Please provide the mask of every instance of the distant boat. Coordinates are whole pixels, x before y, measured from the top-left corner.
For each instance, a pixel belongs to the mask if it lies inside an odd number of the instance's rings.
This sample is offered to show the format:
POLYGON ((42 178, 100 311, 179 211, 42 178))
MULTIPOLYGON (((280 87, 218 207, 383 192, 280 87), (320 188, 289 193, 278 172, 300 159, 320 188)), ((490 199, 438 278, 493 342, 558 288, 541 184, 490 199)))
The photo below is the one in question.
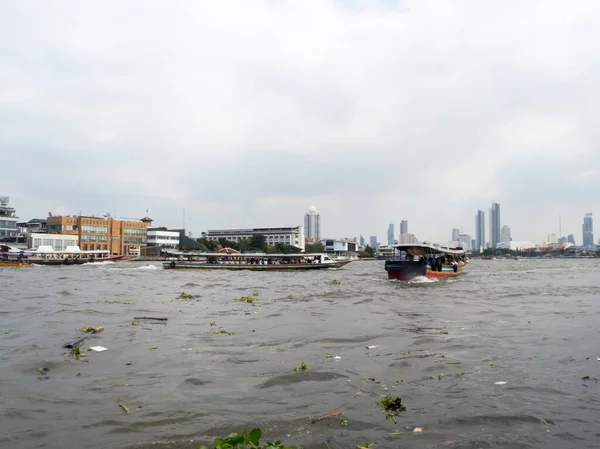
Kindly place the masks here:
POLYGON ((237 270, 270 271, 311 270, 334 268, 339 268, 351 262, 351 260, 335 260, 325 253, 305 254, 236 254, 214 253, 199 253, 175 260, 167 261, 162 264, 165 269, 214 269, 237 270))
POLYGON ((401 254, 385 261, 385 267, 389 279, 408 280, 419 276, 423 276, 432 279, 454 277, 464 274, 464 268, 468 262, 465 251, 461 248, 436 247, 426 244, 402 244, 394 246, 401 254))

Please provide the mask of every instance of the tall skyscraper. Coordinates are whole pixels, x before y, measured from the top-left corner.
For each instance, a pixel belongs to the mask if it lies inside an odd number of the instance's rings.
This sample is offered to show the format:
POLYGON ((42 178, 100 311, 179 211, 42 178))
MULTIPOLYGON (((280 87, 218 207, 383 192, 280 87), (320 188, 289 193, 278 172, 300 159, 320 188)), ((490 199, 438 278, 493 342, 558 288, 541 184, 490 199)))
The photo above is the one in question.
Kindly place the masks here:
POLYGON ((370 236, 370 245, 373 249, 377 249, 378 245, 377 238, 376 236, 370 236))
POLYGON ((575 245, 576 243, 574 237, 574 235, 573 234, 569 234, 567 238, 567 242, 572 244, 575 245))
POLYGON ((477 214, 475 218, 475 225, 476 233, 475 232, 476 247, 472 249, 479 252, 485 245, 485 215, 482 210, 478 210, 477 214))
POLYGON ((305 216, 304 220, 306 236, 307 239, 312 239, 312 241, 319 241, 320 237, 320 216, 315 207, 311 206, 305 216))
POLYGON ((361 235, 360 234, 360 238, 359 240, 360 246, 365 246, 365 240, 363 236, 361 235))
POLYGON ((458 237, 460 233, 460 229, 456 228, 453 228, 452 231, 452 242, 459 242, 458 237))
POLYGON ((400 224, 400 234, 407 234, 408 232, 408 224, 407 220, 402 220, 400 224))
POLYGON ((490 230, 490 246, 495 249, 500 241, 500 205, 497 203, 493 203, 490 212, 489 222, 490 230))
POLYGON ((387 238, 388 246, 393 246, 395 242, 394 233, 394 224, 392 223, 390 223, 388 229, 387 238))
POLYGON ((589 247, 594 245, 593 230, 593 218, 592 213, 585 213, 584 220, 582 228, 583 230, 583 247, 589 247))
POLYGON ((500 242, 510 242, 511 240, 511 231, 509 226, 505 225, 501 227, 500 238, 500 242))

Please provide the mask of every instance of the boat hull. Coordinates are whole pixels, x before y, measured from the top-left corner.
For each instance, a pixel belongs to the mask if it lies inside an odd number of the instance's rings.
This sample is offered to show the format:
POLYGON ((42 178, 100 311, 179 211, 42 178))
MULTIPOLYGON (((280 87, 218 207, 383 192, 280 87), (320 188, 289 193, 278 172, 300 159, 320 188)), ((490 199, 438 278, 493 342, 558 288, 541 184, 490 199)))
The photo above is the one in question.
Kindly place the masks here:
POLYGON ((86 258, 84 259, 71 259, 67 258, 63 259, 47 259, 29 258, 28 261, 33 264, 40 265, 60 266, 65 265, 79 265, 91 263, 110 262, 114 262, 120 259, 123 256, 112 256, 110 257, 100 258, 92 260, 86 258))
POLYGON ((250 264, 213 264, 198 262, 173 261, 163 263, 164 269, 192 269, 215 270, 239 270, 262 271, 286 271, 309 270, 314 270, 334 268, 340 268, 351 261, 339 261, 332 263, 306 264, 274 264, 270 265, 250 264))
POLYGON ((0 261, 0 267, 29 267, 33 266, 33 264, 24 262, 2 261, 0 261))
POLYGON ((395 261, 387 260, 385 266, 385 268, 388 274, 388 279, 405 280, 409 280, 421 276, 431 279, 439 279, 459 276, 465 274, 461 267, 455 272, 452 267, 443 266, 442 271, 436 271, 429 269, 427 265, 419 262, 403 261, 395 261))

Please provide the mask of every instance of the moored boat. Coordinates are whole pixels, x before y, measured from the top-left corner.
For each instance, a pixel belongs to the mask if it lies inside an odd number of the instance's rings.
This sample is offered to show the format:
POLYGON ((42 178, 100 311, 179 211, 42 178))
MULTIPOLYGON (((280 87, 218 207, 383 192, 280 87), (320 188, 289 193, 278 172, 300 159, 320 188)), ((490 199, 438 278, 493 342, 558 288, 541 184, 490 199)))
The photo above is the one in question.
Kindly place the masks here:
POLYGON ((401 244, 394 247, 399 251, 399 255, 386 260, 385 267, 389 279, 408 280, 419 276, 423 276, 432 279, 446 278, 459 276, 465 273, 464 269, 468 262, 465 252, 462 248, 457 248, 437 247, 426 244, 401 244))
POLYGON ((238 254, 216 253, 202 253, 182 257, 177 260, 165 261, 162 266, 166 269, 214 269, 237 270, 272 271, 307 270, 334 268, 339 268, 351 262, 351 260, 336 261, 326 254, 238 254))

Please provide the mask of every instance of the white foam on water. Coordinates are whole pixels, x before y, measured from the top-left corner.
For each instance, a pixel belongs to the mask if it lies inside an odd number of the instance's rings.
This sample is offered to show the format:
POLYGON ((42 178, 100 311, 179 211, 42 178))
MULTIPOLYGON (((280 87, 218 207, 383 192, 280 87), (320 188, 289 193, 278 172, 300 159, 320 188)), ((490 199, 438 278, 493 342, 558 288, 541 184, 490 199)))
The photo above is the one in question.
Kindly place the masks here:
POLYGON ((155 265, 146 265, 142 266, 133 268, 133 270, 155 270, 159 269, 159 267, 155 265))
POLYGON ((428 278, 425 276, 418 276, 408 281, 409 284, 430 283, 437 282, 437 279, 432 279, 428 278))

